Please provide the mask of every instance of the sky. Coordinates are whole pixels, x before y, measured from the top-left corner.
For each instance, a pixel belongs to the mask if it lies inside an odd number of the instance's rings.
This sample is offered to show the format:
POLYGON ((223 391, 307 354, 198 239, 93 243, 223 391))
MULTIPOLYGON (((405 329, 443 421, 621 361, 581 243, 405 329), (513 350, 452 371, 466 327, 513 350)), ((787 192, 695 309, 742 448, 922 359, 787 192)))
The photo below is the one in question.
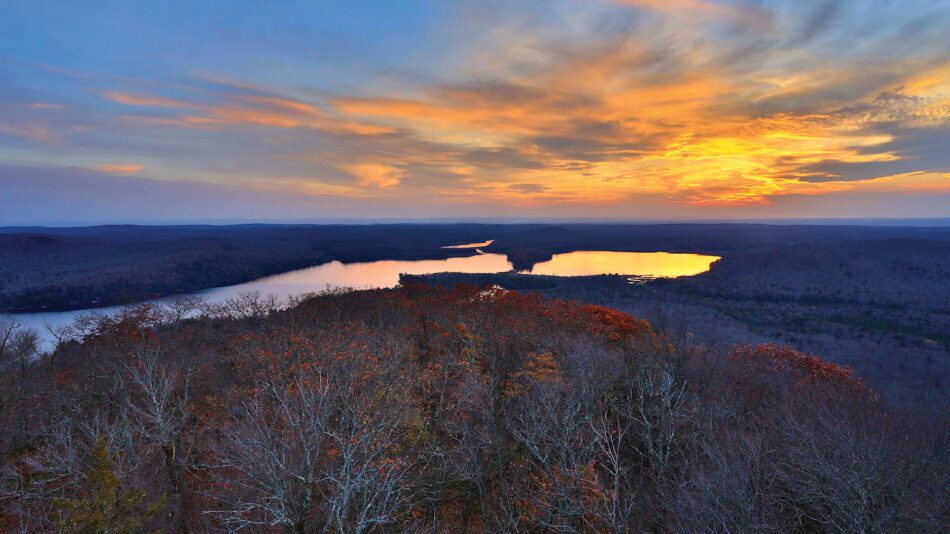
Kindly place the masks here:
POLYGON ((642 0, 402 1, 170 2, 33 0, 5 3, 0 18, 0 225, 429 218, 460 220, 488 218, 701 219, 950 217, 950 0, 642 0))

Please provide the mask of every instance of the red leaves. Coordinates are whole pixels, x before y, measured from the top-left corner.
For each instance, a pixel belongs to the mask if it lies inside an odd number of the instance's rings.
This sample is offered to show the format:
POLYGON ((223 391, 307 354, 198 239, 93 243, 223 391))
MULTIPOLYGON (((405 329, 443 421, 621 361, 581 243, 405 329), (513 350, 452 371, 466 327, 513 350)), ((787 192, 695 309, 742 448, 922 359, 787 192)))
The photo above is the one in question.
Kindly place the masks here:
POLYGON ((848 387, 861 386, 861 381, 854 377, 852 370, 824 360, 816 356, 801 353, 788 346, 771 344, 749 345, 741 345, 734 348, 731 355, 732 359, 748 362, 772 373, 778 373, 784 371, 794 371, 801 374, 804 381, 809 382, 817 382, 848 387))
POLYGON ((586 305, 581 308, 579 319, 591 329, 595 335, 601 335, 616 343, 623 343, 650 335, 653 331, 648 323, 614 309, 602 306, 586 305))
POLYGON ((82 340, 87 342, 99 339, 132 344, 148 340, 154 336, 154 330, 162 324, 164 319, 161 307, 145 303, 126 307, 114 315, 93 314, 81 319, 85 333, 82 340))

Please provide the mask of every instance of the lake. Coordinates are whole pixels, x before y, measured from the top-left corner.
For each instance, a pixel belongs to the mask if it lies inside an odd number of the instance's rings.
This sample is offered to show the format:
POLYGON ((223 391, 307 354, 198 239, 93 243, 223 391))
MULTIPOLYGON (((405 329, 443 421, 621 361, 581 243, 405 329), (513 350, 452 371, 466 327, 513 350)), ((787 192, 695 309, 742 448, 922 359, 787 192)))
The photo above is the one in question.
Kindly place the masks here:
MULTIPOLYGON (((478 248, 480 253, 474 256, 436 260, 389 260, 346 264, 336 261, 262 278, 242 284, 209 289, 195 293, 206 298, 210 303, 219 303, 248 292, 259 292, 264 295, 272 294, 282 298, 337 287, 349 287, 359 289, 395 287, 398 283, 400 274, 427 274, 445 272, 474 273, 494 273, 511 271, 513 267, 506 255, 484 252, 479 248, 490 246, 491 240, 486 242, 452 246, 447 248, 478 248)), ((694 275, 708 271, 712 263, 721 258, 715 256, 684 253, 649 252, 576 251, 554 255, 550 260, 536 264, 525 274, 564 276, 585 276, 609 274, 627 275, 642 278, 669 278, 694 275)), ((119 310, 121 306, 85 310, 16 314, 17 318, 26 326, 38 330, 45 343, 49 341, 43 325, 47 322, 56 327, 71 323, 77 315, 91 311, 109 313, 119 310)))

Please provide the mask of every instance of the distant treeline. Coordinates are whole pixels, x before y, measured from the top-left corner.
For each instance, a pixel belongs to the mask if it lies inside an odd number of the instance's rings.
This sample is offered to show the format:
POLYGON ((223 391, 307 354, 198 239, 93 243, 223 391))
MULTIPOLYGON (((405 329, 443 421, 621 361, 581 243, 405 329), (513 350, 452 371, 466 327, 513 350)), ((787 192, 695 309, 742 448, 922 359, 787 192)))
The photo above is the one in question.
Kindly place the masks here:
POLYGON ((474 254, 473 250, 440 248, 445 245, 494 240, 488 251, 506 254, 516 269, 525 269, 558 253, 577 250, 672 251, 712 253, 729 258, 742 251, 768 251, 777 257, 798 253, 807 246, 868 241, 871 248, 890 242, 950 243, 950 228, 828 226, 786 226, 743 224, 593 225, 576 224, 554 225, 407 224, 399 225, 108 226, 83 228, 0 229, 0 311, 19 312, 77 309, 135 302, 145 299, 246 282, 256 278, 336 260, 346 263, 358 261, 436 259, 474 254))

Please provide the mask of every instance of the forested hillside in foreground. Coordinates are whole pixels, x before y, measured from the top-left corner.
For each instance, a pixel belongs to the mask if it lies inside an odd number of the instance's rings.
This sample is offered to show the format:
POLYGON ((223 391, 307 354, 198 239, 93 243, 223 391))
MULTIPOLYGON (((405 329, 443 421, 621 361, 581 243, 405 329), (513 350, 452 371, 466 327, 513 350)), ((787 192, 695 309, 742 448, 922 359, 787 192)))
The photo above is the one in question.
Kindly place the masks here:
POLYGON ((846 369, 774 344, 717 349, 610 309, 483 287, 436 288, 412 285, 393 290, 329 293, 284 305, 251 296, 222 306, 204 307, 196 299, 181 299, 165 307, 137 306, 114 317, 86 317, 52 354, 32 359, 30 335, 8 328, 0 332, 0 532, 194 532, 243 530, 251 532, 396 531, 433 532, 940 532, 948 522, 950 426, 941 410, 904 409, 885 402, 846 369))

